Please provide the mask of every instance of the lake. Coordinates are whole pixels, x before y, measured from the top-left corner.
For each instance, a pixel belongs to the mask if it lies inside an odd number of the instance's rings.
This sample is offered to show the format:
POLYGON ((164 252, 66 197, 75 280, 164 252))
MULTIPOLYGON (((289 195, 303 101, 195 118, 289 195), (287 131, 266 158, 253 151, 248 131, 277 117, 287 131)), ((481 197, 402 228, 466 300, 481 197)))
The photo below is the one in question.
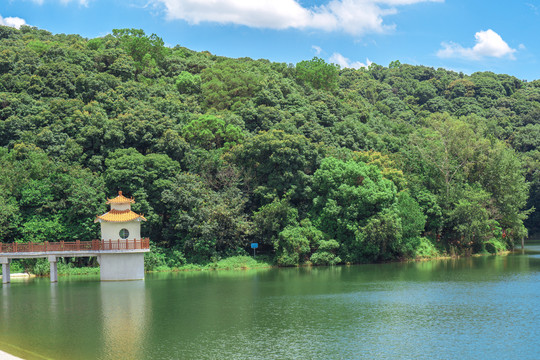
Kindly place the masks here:
POLYGON ((99 282, 99 277, 60 277, 58 284, 50 284, 48 279, 15 280, 0 289, 0 349, 27 359, 371 359, 450 359, 454 358, 499 359, 509 358, 538 359, 540 352, 540 246, 533 245, 527 251, 504 256, 490 256, 419 262, 352 266, 147 274, 146 281, 120 282, 99 282))

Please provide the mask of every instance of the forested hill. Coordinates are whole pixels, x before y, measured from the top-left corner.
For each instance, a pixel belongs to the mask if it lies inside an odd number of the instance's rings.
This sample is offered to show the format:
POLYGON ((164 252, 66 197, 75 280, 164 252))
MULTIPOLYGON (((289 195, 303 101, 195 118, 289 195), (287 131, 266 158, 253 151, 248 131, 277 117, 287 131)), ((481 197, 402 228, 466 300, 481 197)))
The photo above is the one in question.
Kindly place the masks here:
POLYGON ((181 47, 167 48, 158 36, 149 36, 140 30, 113 30, 112 35, 89 40, 77 35, 55 35, 29 26, 16 29, 0 26, 0 238, 2 242, 92 239, 100 233, 93 219, 106 209, 105 201, 120 190, 136 199, 133 209, 148 218, 142 229, 156 245, 155 252, 172 266, 187 262, 204 262, 247 252, 250 242, 256 242, 281 265, 353 263, 419 256, 439 252, 466 253, 497 250, 523 238, 539 224, 539 214, 528 209, 540 207, 540 81, 525 82, 511 76, 487 72, 468 74, 392 62, 388 68, 374 64, 367 69, 340 69, 317 58, 293 65, 246 58, 230 59, 181 47))

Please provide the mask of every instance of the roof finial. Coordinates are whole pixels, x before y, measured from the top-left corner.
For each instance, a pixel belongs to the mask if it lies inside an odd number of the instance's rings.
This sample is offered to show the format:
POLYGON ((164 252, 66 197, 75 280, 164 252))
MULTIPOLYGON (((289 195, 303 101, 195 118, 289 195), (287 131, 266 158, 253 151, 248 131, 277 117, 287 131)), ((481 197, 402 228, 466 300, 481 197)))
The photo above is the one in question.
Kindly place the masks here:
POLYGON ((118 192, 119 196, 122 196, 122 191, 120 191, 118 192))

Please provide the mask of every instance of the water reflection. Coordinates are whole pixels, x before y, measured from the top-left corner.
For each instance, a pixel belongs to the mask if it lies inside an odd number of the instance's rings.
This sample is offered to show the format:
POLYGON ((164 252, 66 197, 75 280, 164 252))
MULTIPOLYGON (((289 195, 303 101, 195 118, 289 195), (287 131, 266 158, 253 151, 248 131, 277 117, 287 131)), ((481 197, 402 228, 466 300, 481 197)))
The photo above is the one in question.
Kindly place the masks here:
POLYGON ((148 331, 148 319, 152 316, 151 303, 147 301, 144 281, 131 281, 127 282, 100 282, 101 307, 102 329, 101 333, 103 338, 103 358, 110 359, 138 359, 142 358, 143 345, 145 340, 145 332, 148 331))
POLYGON ((61 359, 252 359, 405 358, 535 358, 540 352, 538 318, 540 311, 540 259, 537 254, 518 254, 420 262, 334 267, 275 269, 252 271, 225 271, 164 274, 148 274, 146 281, 124 282, 99 282, 99 278, 60 278, 60 283, 51 285, 46 278, 26 283, 15 283, 0 290, 0 343, 10 343, 48 358, 61 359))
POLYGON ((3 284, 1 289, 2 299, 1 303, 2 313, 2 322, 7 321, 9 320, 10 296, 10 286, 12 286, 8 283, 9 284, 3 284))

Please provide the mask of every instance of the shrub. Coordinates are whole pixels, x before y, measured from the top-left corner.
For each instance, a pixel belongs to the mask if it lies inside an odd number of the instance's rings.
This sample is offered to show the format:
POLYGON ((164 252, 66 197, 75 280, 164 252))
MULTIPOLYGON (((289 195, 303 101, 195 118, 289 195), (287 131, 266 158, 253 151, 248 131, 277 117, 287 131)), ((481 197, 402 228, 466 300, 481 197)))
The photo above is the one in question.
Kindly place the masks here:
POLYGON ((415 258, 420 259, 433 258, 439 256, 440 254, 436 248, 433 244, 429 239, 424 237, 420 237, 419 239, 419 243, 415 250, 414 254, 415 258))
POLYGON ((31 272, 37 276, 44 276, 49 274, 50 272, 50 265, 47 259, 45 258, 39 258, 36 262, 31 272))
POLYGON ((146 271, 151 271, 159 267, 167 266, 167 260, 164 253, 162 249, 155 246, 155 245, 151 244, 150 248, 150 252, 145 253, 144 258, 144 267, 146 271))
POLYGON ((270 265, 259 259, 255 259, 249 256, 236 256, 221 260, 215 264, 215 269, 245 269, 252 268, 269 267, 270 265))
POLYGON ((340 246, 335 240, 325 241, 324 235, 321 231, 314 227, 309 219, 305 219, 300 222, 300 226, 287 226, 284 230, 280 232, 278 238, 274 243, 274 248, 276 251, 277 263, 281 266, 294 266, 299 265, 310 259, 310 254, 313 248, 317 247, 322 251, 333 250, 340 246))
POLYGON ((13 273, 21 273, 25 271, 23 264, 19 261, 16 260, 12 262, 10 266, 10 272, 13 273))
POLYGON ((331 240, 319 240, 319 246, 316 252, 310 257, 310 261, 315 265, 335 265, 341 262, 341 258, 335 255, 335 253, 339 247, 339 243, 335 240, 331 239, 331 240))
POLYGON ((317 252, 315 253, 311 256, 310 261, 315 265, 335 265, 341 262, 341 258, 332 253, 322 251, 324 252, 317 252))
POLYGON ((67 264, 60 261, 58 263, 58 275, 97 275, 101 272, 99 267, 75 267, 73 263, 69 263, 67 264))
POLYGON ((485 242, 485 250, 490 253, 493 254, 503 252, 507 250, 505 244, 501 241, 494 238, 491 238, 491 239, 485 242))

